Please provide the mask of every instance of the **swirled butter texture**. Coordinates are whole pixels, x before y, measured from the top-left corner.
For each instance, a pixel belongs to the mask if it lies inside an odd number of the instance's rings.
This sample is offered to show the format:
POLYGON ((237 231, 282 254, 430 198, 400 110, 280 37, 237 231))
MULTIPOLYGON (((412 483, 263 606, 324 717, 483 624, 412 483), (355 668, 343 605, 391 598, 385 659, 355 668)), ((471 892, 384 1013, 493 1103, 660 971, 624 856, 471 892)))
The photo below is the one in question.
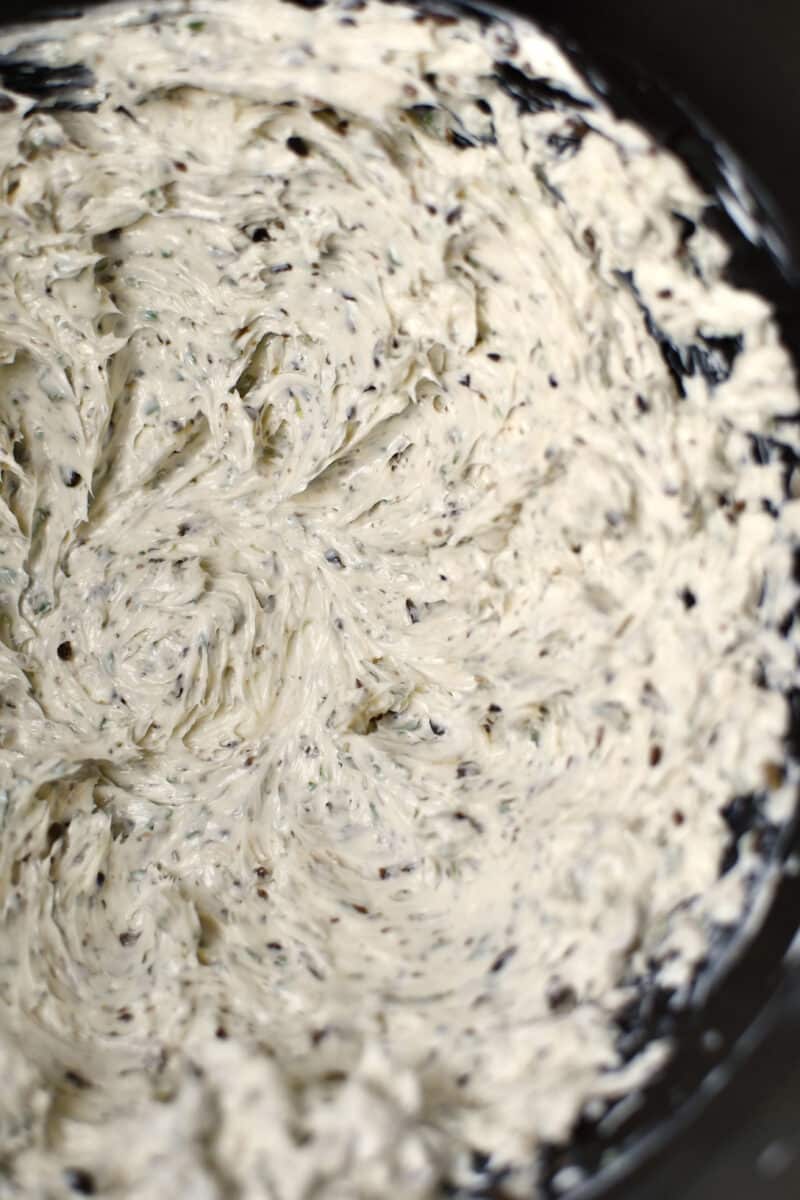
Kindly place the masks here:
POLYGON ((310 11, 274 0, 113 8, 6 36, 3 49, 56 66, 88 69, 72 108, 6 93, 0 114, 0 541, 2 724, 0 815, 0 1195, 213 1200, 421 1200, 503 1166, 508 1194, 530 1194, 540 1145, 565 1136, 586 1103, 620 1095, 663 1061, 663 1045, 625 1063, 614 1018, 648 978, 683 989, 717 927, 737 923, 761 859, 746 836, 734 870, 719 874, 731 833, 722 809, 752 792, 776 823, 790 810, 783 744, 795 649, 777 628, 796 599, 790 566, 798 508, 782 462, 759 463, 797 405, 792 370, 766 303, 724 282, 725 246, 701 221, 705 200, 676 160, 603 108, 549 40, 523 23, 427 20, 406 7, 345 2, 310 11))

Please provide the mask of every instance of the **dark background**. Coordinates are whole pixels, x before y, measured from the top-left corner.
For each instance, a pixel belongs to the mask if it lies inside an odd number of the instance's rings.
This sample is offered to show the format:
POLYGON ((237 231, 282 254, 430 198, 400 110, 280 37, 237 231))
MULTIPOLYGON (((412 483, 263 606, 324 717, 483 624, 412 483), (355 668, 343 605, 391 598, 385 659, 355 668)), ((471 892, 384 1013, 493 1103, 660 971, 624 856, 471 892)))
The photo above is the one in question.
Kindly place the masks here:
POLYGON ((686 1112, 679 1128, 636 1168, 608 1188, 590 1187, 567 1200, 797 1200, 800 1195, 800 965, 795 964, 786 975, 755 1029, 740 1043, 731 1075, 716 1095, 697 1094, 694 1111, 686 1112))
POLYGON ((560 26, 595 53, 605 57, 622 71, 632 62, 682 95, 719 131, 751 171, 756 190, 793 251, 794 260, 800 268, 800 5, 797 0, 669 0, 665 4, 628 0, 511 0, 510 6, 560 26))

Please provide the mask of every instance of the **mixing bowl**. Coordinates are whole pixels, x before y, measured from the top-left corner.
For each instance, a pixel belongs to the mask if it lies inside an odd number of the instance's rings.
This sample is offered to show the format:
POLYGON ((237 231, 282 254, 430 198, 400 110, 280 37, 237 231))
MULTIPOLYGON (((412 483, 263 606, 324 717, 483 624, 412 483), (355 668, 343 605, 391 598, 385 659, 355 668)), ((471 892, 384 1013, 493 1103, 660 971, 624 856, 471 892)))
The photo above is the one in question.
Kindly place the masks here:
MULTIPOLYGON (((738 797, 724 810, 731 837, 722 870, 735 863, 739 839, 754 833, 774 889, 766 906, 755 897, 751 917, 735 935, 721 930, 696 978, 690 1002, 677 1007, 673 995, 645 981, 635 1002, 618 1017, 619 1047, 629 1059, 655 1038, 672 1040, 676 1049, 664 1071, 642 1091, 584 1115, 567 1143, 545 1148, 542 1195, 649 1200, 680 1194, 685 1200, 713 1194, 736 1200, 764 1195, 789 1198, 800 1190, 800 1142, 793 1126, 800 1097, 800 963, 795 967, 791 947, 800 919, 800 820, 778 829, 765 817, 760 796, 738 797)), ((739 0, 734 11, 721 0, 679 0, 657 7, 607 0, 601 5, 572 0, 510 0, 505 8, 528 16, 555 33, 592 86, 604 94, 618 115, 633 118, 682 159, 710 197, 705 219, 728 240, 732 251, 729 273, 733 283, 763 293, 773 303, 785 343, 796 360, 800 357, 800 174, 794 149, 800 137, 800 92, 794 78, 800 55, 800 12, 791 3, 739 0)), ((84 68, 49 70, 29 48, 0 57, 0 82, 46 108, 81 105, 84 68)), ((524 110, 550 104, 546 81, 528 79, 509 64, 497 63, 497 72, 524 110)), ((41 3, 34 7, 12 0, 0 20, 6 26, 55 15, 78 15, 79 6, 41 3)), ((784 465, 787 488, 797 463, 793 452, 778 438, 753 437, 753 454, 763 462, 777 457, 784 465)), ((490 22, 502 7, 438 3, 418 6, 434 20, 448 20, 460 9, 490 22)), ((800 685, 789 692, 787 754, 800 758, 800 685)), ((486 1168, 484 1185, 472 1197, 503 1197, 503 1175, 486 1168)))

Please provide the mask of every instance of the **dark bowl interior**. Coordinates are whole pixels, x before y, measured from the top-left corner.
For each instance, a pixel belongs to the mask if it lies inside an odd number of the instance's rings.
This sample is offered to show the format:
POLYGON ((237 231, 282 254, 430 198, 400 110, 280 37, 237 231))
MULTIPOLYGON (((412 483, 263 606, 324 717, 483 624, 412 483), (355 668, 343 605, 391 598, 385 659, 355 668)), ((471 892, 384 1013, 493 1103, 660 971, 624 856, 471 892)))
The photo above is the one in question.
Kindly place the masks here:
MULTIPOLYGON (((569 1196, 632 1200, 709 1196, 724 1186, 727 1200, 800 1194, 800 1179, 787 1159, 784 1170, 749 1178, 747 1164, 777 1136, 781 1114, 769 1116, 774 1099, 784 1097, 783 1113, 800 1101, 800 985, 786 964, 787 951, 800 925, 800 873, 787 868, 800 855, 800 819, 779 830, 765 818, 763 795, 736 797, 724 811, 731 837, 720 870, 735 864, 740 837, 755 832, 766 867, 780 878, 765 921, 751 940, 730 929, 720 931, 697 975, 692 1002, 681 1007, 651 979, 641 979, 636 1002, 617 1017, 621 1056, 629 1060, 654 1038, 671 1037, 677 1049, 665 1070, 632 1104, 629 1098, 581 1120, 568 1143, 545 1148, 543 1196, 564 1196, 563 1182, 581 1179, 568 1189, 569 1196), (737 1122, 739 1163, 727 1142, 727 1127, 737 1122)), ((660 8, 607 0, 601 5, 575 0, 511 0, 504 6, 530 16, 559 36, 577 66, 619 114, 636 120, 682 159, 710 197, 704 219, 728 240, 732 253, 728 272, 732 283, 762 293, 773 303, 785 343, 800 366, 800 169, 794 148, 800 141, 800 90, 794 80, 800 56, 800 9, 774 0, 737 0, 735 11, 721 0, 674 0, 660 8), (753 241, 734 221, 729 167, 735 156, 741 165, 746 195, 760 232, 753 241)), ((0 84, 31 96, 44 107, 80 107, 85 68, 50 70, 23 53, 0 56, 0 84)), ((527 79, 507 63, 495 69, 522 109, 548 105, 548 81, 527 79)), ((788 479, 799 459, 781 437, 752 436, 756 461, 781 460, 788 479)), ((40 2, 34 7, 11 0, 0 19, 8 24, 52 13, 76 13, 90 6, 40 2)), ((800 686, 787 693, 787 755, 800 761, 800 686)), ((503 1198, 503 1173, 485 1163, 485 1184, 472 1197, 503 1198)), ((443 2, 416 4, 434 20, 445 19, 460 6, 443 2)), ((464 3, 460 7, 485 20, 493 19, 488 8, 464 3)), ((666 362, 679 377, 682 364, 662 345, 666 362)), ((786 613, 787 632, 799 613, 786 613)), ((800 414, 788 414, 786 424, 800 421, 800 414)), ((313 7, 322 0, 293 0, 313 7)), ((800 553, 794 568, 800 579, 800 553)))

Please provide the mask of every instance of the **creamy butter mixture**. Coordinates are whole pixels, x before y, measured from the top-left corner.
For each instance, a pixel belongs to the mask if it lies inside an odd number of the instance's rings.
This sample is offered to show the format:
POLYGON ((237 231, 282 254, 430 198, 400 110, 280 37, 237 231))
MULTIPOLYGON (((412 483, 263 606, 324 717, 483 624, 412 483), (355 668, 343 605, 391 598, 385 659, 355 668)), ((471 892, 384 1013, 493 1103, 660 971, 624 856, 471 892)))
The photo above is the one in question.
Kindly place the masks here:
POLYGON ((272 0, 113 9, 8 36, 0 49, 55 66, 82 63, 92 74, 71 110, 4 93, 0 115, 0 729, 0 1197, 96 1195, 184 1200, 415 1200, 505 1169, 509 1195, 532 1187, 541 1143, 564 1137, 588 1101, 620 1095, 663 1061, 663 1045, 624 1065, 614 1018, 646 978, 684 989, 718 925, 736 923, 761 859, 745 837, 736 868, 719 877, 731 833, 721 809, 753 790, 776 823, 790 811, 792 781, 781 766, 794 647, 776 629, 796 598, 789 568, 799 509, 782 463, 759 464, 797 403, 791 367, 765 302, 722 281, 726 249, 699 221, 705 201, 677 162, 593 99, 554 46, 529 26, 420 20, 411 9, 352 1, 311 11, 272 0))

